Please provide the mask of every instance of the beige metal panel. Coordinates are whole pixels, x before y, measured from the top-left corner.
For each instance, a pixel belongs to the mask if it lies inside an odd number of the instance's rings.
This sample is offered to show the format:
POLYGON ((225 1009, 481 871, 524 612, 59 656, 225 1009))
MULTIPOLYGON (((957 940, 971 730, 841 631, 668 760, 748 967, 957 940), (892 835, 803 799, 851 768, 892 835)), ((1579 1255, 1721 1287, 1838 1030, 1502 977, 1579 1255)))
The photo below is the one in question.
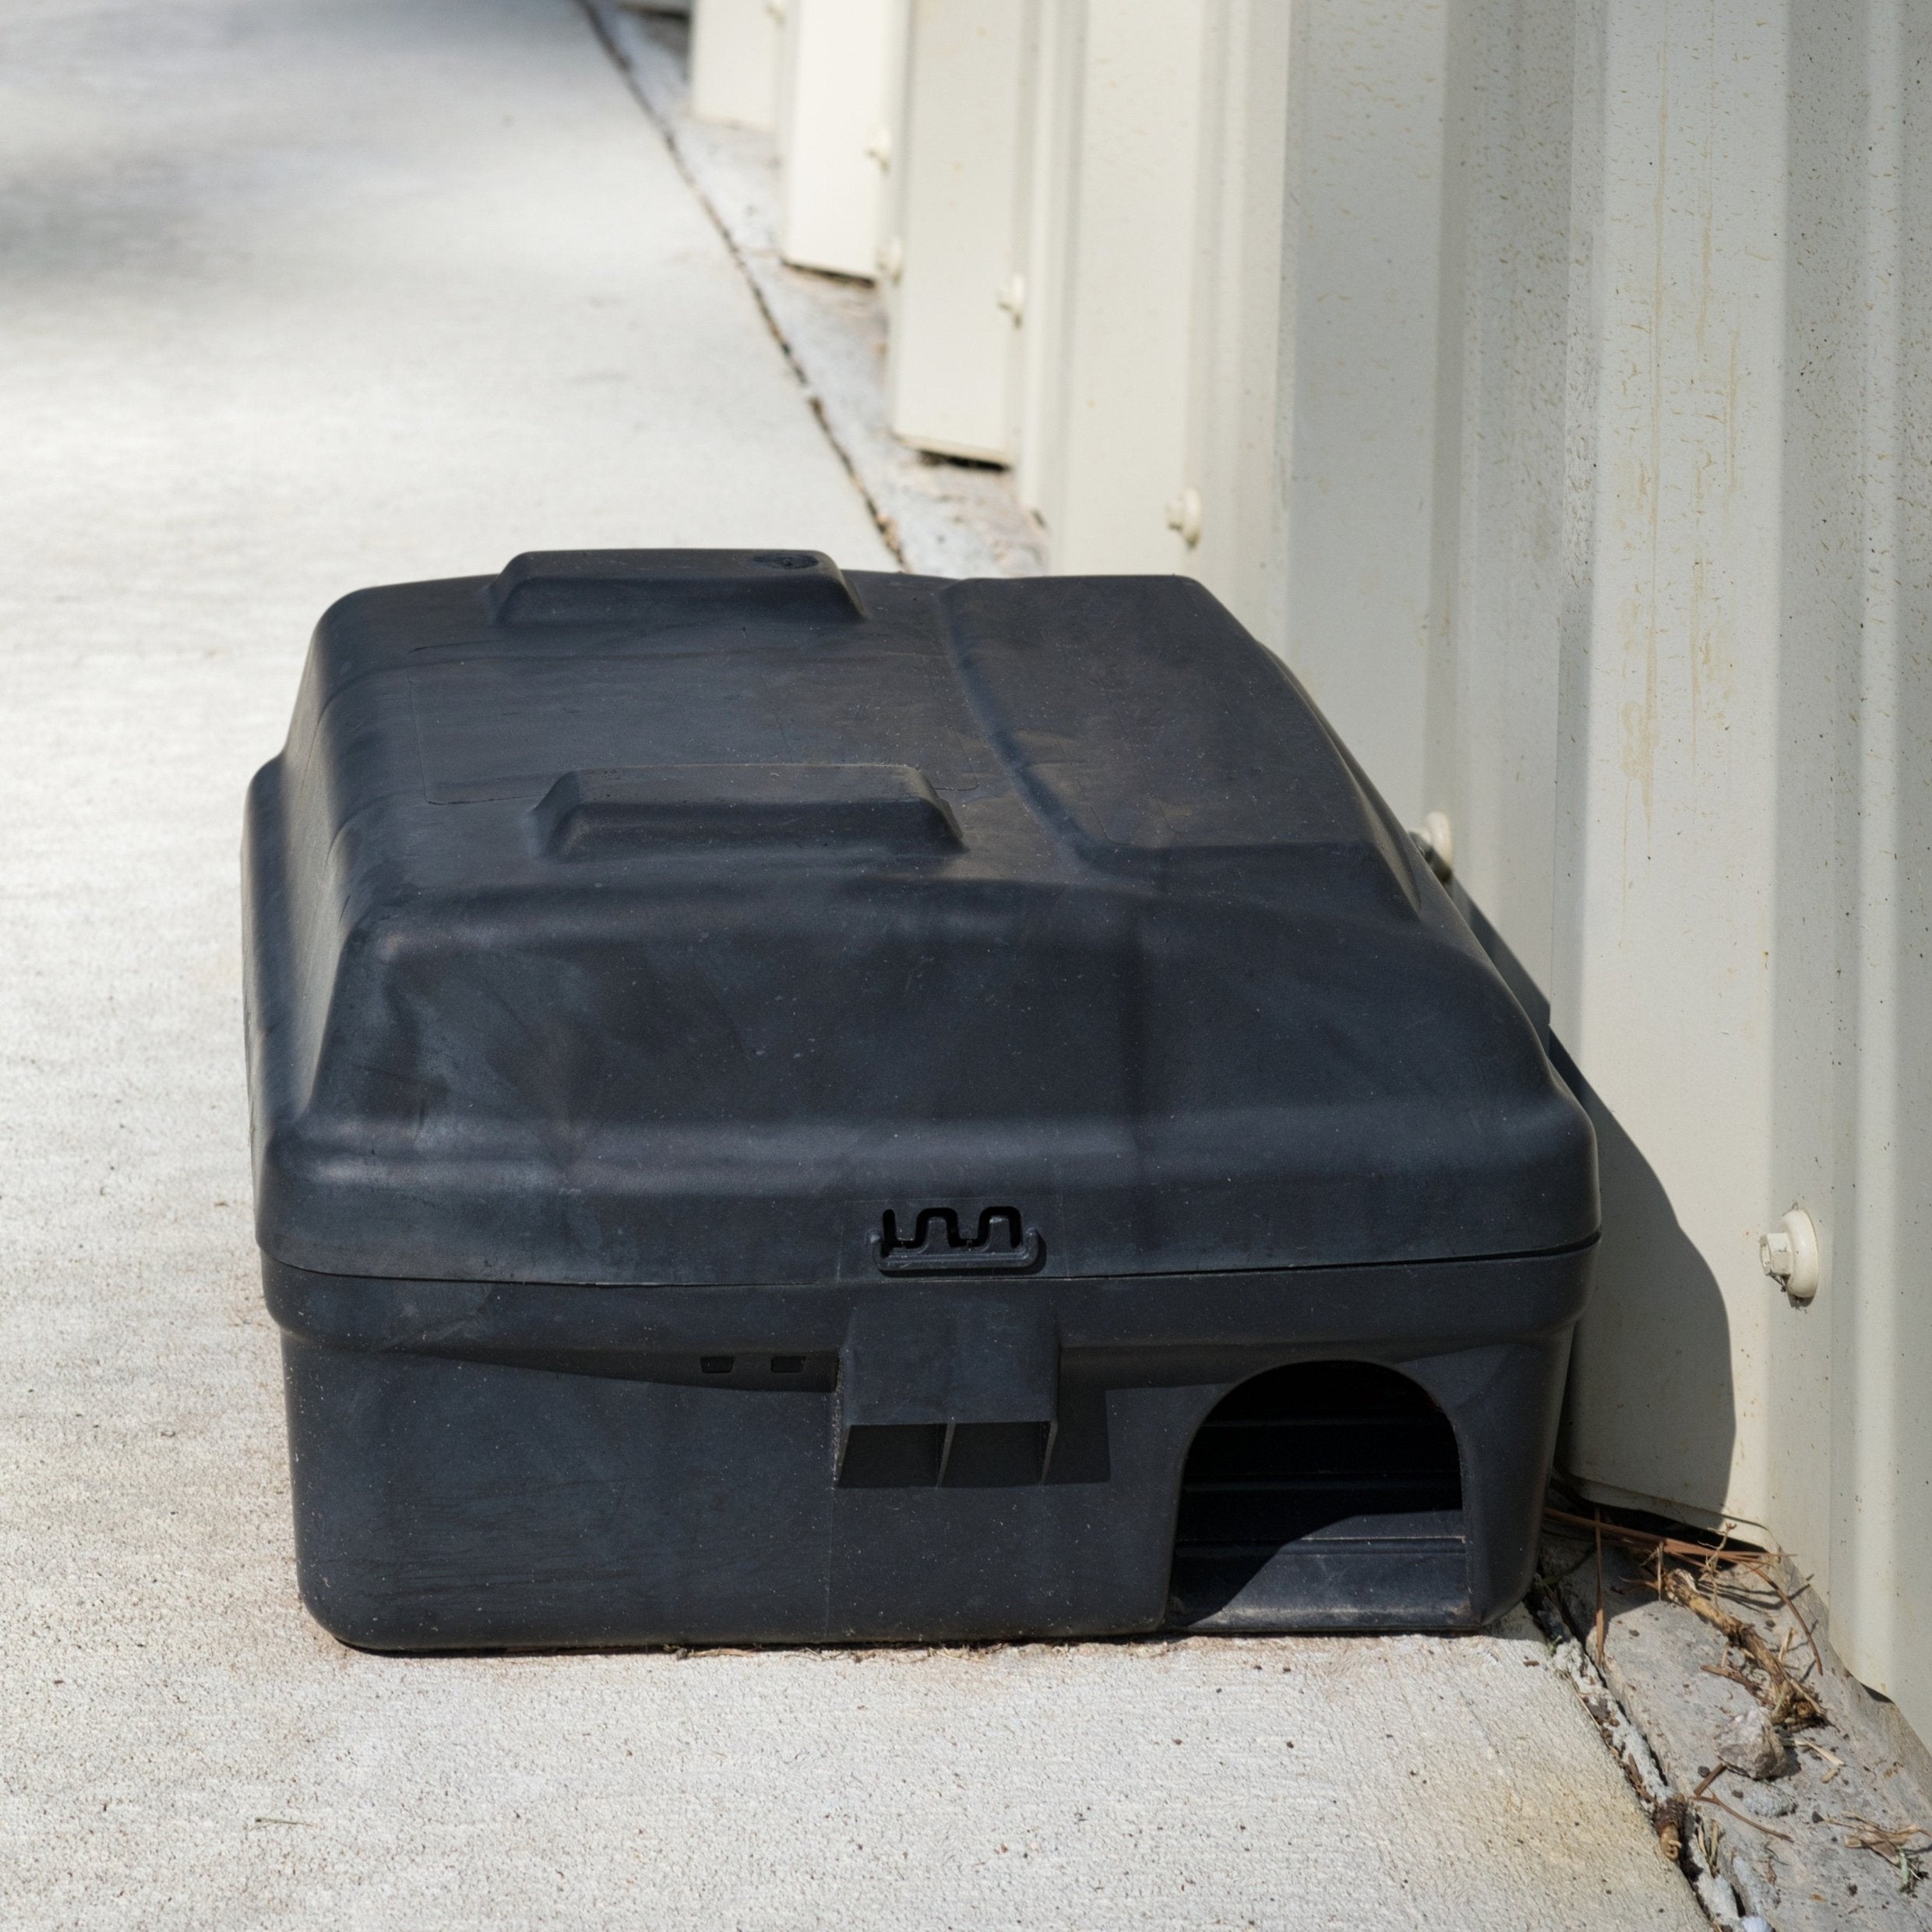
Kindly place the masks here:
POLYGON ((1044 516, 1046 504, 1059 502, 1063 487, 1066 391, 1063 367, 1065 310, 1078 154, 1087 0, 1036 0, 1032 23, 1032 74, 1022 205, 1024 301, 1016 335, 1018 423, 1015 485, 1022 503, 1044 516))
MULTIPOLYGON (((1834 62, 1848 106, 1865 108, 1861 140, 1816 143, 1846 179, 1862 229, 1859 497, 1832 499, 1838 518, 1856 500, 1856 525, 1842 524, 1841 559, 1856 561, 1863 595, 1837 610, 1837 890, 1841 999, 1834 1138, 1837 1296, 1829 1308, 1834 1349, 1832 1629, 1855 1669, 1896 1699, 1923 1736, 1932 1736, 1932 513, 1925 488, 1924 454, 1932 436, 1932 19, 1913 0, 1889 0, 1865 10, 1856 69, 1826 33, 1830 25, 1793 6, 1794 65, 1834 62)), ((1780 924, 1809 913, 1815 880, 1796 869, 1780 883, 1780 924)), ((1792 717, 1793 753, 1815 758, 1815 721, 1792 717)), ((1800 379, 1821 373, 1806 358, 1800 379)), ((1794 113, 1809 105, 1794 88, 1794 113)))
POLYGON ((1291 9, 1275 0, 1208 0, 1194 244, 1186 463, 1167 512, 1186 545, 1183 567, 1203 580, 1258 636, 1280 649, 1287 633, 1286 521, 1288 499, 1280 415, 1282 255, 1289 128, 1291 9))
POLYGON ((1772 1162, 1767 1217, 1796 1199, 1812 1210, 1823 1239, 1823 1285, 1809 1307, 1790 1308, 1771 1289, 1775 1334, 1765 1402, 1781 1448, 1779 1531, 1828 1571, 1833 1639, 1859 1675, 1893 1697, 1923 1736, 1932 1736, 1932 517, 1925 504, 1922 454, 1932 422, 1932 184, 1926 169, 1932 150, 1932 19, 1904 0, 1863 6, 1792 6, 1786 19, 1786 448, 1776 698, 1779 791, 1773 933, 1772 1162), (1810 1518, 1798 1516, 1798 1498, 1829 1486, 1810 1518))
POLYGON ((1168 523, 1168 506, 1186 484, 1190 333, 1204 57, 1209 15, 1197 0, 1087 0, 1077 58, 1077 141, 1070 158, 1066 252, 1046 380, 1058 379, 1057 461, 1042 505, 1056 570, 1160 572, 1183 566, 1187 546, 1168 523))
POLYGON ((1149 4, 1149 0, 1042 0, 1035 13, 1024 223, 1024 318, 1018 334, 1018 488, 1047 521, 1056 568, 1178 569, 1201 576, 1263 636, 1278 644, 1283 633, 1285 489, 1277 407, 1290 11, 1272 0, 1200 0, 1195 5, 1149 4))
POLYGON ((886 324, 887 354, 897 326, 898 296, 904 258, 903 237, 908 188, 911 171, 908 164, 907 124, 909 111, 914 0, 890 0, 887 48, 886 118, 873 157, 881 167, 880 188, 875 204, 873 274, 886 324))
POLYGON ((692 112, 698 118, 771 132, 777 128, 781 44, 781 19, 786 0, 693 0, 690 62, 692 112))
MULTIPOLYGON (((1889 0, 1867 11, 1857 71, 1825 35, 1831 22, 1794 17, 1794 66, 1836 59, 1848 106, 1866 108, 1863 141, 1837 139, 1828 150, 1858 209, 1865 247, 1855 319, 1862 321, 1858 525, 1844 531, 1840 556, 1858 563, 1863 596, 1838 610, 1837 900, 1856 917, 1839 922, 1839 1042, 1835 1123, 1837 1297, 1833 1305, 1835 1517, 1833 1627, 1856 1669, 1895 1698, 1923 1736, 1932 1736, 1932 516, 1924 487, 1924 456, 1932 428, 1932 19, 1909 0, 1889 0)), ((1780 918, 1795 916, 1814 880, 1798 875, 1781 882, 1780 918)))
POLYGON ((1274 0, 1035 0, 1025 142, 1024 316, 1017 333, 1017 488, 1046 522, 1056 568, 1176 569, 1201 576, 1261 636, 1278 646, 1284 633, 1285 481, 1277 411, 1290 11, 1274 0))
MULTIPOLYGON (((1464 0, 1451 18, 1442 5, 1309 2, 1294 9, 1285 82, 1267 72, 1274 54, 1253 20, 1245 72, 1268 75, 1253 111, 1258 147, 1267 100, 1278 100, 1286 187, 1278 249, 1257 247, 1265 221, 1247 219, 1246 300, 1258 333, 1267 295, 1260 262, 1281 274, 1274 475, 1251 455, 1235 510, 1248 516, 1229 566, 1211 554, 1222 515, 1205 508, 1199 569, 1223 596, 1237 585, 1265 615, 1256 628, 1289 658, 1408 823, 1441 811, 1454 827, 1458 894, 1539 1023, 1547 1019, 1555 867, 1560 641, 1574 600, 1565 535, 1576 353, 1570 339, 1573 305, 1589 308, 1573 249, 1573 90, 1588 31, 1571 0, 1464 0), (1286 521, 1260 513, 1271 485, 1286 521)), ((1222 434, 1245 413, 1223 403, 1202 413, 1222 434)), ((1225 370, 1239 358, 1216 344, 1200 358, 1225 370)), ((1243 474, 1225 457, 1202 464, 1209 478, 1243 474)))
POLYGON ((894 0, 785 0, 779 133, 781 178, 780 251, 784 259, 797 266, 871 279, 876 273, 884 173, 889 160, 900 11, 894 0))
POLYGON ((1767 1287, 1756 1244, 1772 1208, 1772 1148, 1779 547, 1784 429, 1784 30, 1775 10, 1742 13, 1722 0, 1611 0, 1602 44, 1600 207, 1591 239, 1598 292, 1596 311, 1574 319, 1595 337, 1587 626, 1567 654, 1560 816, 1564 859, 1556 903, 1552 1021, 1598 1097, 1610 1200, 1599 1296, 1578 1333, 1565 1458, 1578 1474, 1609 1490, 1767 1523, 1782 1514, 1775 1465, 1781 1432, 1811 1432, 1817 1416, 1772 1417, 1767 1399, 1773 1352, 1792 1338, 1793 1315, 1767 1287))
POLYGON ((1492 0, 1458 18, 1447 70, 1445 122, 1461 137, 1449 141, 1443 179, 1443 277, 1432 530, 1432 618, 1423 797, 1426 809, 1446 812, 1454 829, 1458 895, 1538 1023, 1547 1024, 1557 873, 1558 767, 1567 754, 1560 721, 1564 642, 1580 642, 1580 576, 1588 559, 1595 340, 1586 330, 1572 337, 1571 317, 1591 312, 1590 253, 1573 239, 1578 223, 1590 231, 1595 149, 1574 114, 1578 73, 1595 44, 1588 12, 1568 0, 1492 0))
POLYGON ((1437 478, 1436 429, 1449 8, 1428 0, 1308 0, 1296 7, 1285 298, 1292 347, 1286 374, 1291 504, 1287 542, 1288 613, 1285 653, 1399 813, 1413 824, 1430 805, 1423 791, 1427 668, 1437 626, 1431 565, 1437 478))
POLYGON ((1021 253, 1020 202, 1026 160, 1033 9, 1028 0, 911 0, 904 93, 892 167, 898 185, 887 260, 896 271, 888 375, 892 428, 908 442, 936 452, 1002 462, 1011 460, 1016 435, 1014 331, 1024 312, 1024 266, 1021 253))

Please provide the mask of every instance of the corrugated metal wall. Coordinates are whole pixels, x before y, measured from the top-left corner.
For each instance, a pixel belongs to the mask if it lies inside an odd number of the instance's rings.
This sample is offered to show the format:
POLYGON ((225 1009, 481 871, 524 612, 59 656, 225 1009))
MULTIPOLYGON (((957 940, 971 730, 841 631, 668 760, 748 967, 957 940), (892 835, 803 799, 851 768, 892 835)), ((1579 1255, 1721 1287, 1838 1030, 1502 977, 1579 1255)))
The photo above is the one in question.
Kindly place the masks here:
MULTIPOLYGON (((1400 813, 1449 816, 1458 894, 1588 1093, 1602 1136, 1607 1220, 1599 1295, 1578 1343, 1562 1460, 1595 1495, 1760 1526, 1818 1576, 1846 1659, 1932 1736, 1932 12, 1885 0, 893 0, 891 132, 872 221, 892 291, 896 421, 912 441, 1010 461, 1062 569, 1190 570, 1296 668, 1400 813), (1757 1240, 1797 1203, 1820 1229, 1824 1286, 1800 1306, 1761 1270, 1757 1240)), ((860 0, 786 0, 782 36, 860 0)))

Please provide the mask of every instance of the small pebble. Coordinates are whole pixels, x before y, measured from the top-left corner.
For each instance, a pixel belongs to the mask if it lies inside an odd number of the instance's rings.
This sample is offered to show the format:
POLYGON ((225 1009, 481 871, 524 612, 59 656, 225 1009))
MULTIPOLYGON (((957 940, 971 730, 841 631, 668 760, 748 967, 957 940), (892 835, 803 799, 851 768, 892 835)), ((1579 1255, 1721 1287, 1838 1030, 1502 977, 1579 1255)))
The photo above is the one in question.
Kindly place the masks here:
POLYGON ((1755 1707, 1731 1720, 1719 1732, 1716 1743, 1720 1763, 1753 1779, 1763 1780, 1779 1777, 1793 1768, 1793 1754, 1761 1709, 1755 1707))

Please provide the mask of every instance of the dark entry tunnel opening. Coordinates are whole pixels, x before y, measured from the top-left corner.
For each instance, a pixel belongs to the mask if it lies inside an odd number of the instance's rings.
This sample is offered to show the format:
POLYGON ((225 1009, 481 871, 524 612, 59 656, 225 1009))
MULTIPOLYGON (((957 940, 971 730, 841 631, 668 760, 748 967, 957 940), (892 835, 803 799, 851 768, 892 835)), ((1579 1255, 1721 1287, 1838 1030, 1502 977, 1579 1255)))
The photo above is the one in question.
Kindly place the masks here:
MULTIPOLYGON (((1223 1610, 1286 1551, 1342 1557, 1352 1549, 1440 1549, 1463 1538, 1461 1475, 1456 1439, 1448 1418, 1418 1384, 1395 1370, 1364 1362, 1331 1361, 1293 1365, 1261 1373, 1232 1391, 1200 1424, 1183 1470, 1170 1587, 1170 1623, 1192 1624, 1223 1610)), ((1346 1566, 1332 1569, 1338 1585, 1346 1588, 1346 1566)))

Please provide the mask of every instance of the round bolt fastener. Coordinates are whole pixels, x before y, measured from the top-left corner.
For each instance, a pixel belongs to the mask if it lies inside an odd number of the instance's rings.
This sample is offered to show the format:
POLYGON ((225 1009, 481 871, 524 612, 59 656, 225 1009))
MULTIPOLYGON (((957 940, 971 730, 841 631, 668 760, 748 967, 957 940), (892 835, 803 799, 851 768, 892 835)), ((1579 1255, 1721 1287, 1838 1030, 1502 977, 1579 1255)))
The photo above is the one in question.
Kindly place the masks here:
POLYGON ((1815 1225, 1807 1211, 1795 1205, 1782 1218, 1778 1228, 1759 1237, 1760 1261, 1765 1274, 1779 1282, 1793 1303, 1807 1303, 1816 1296, 1821 1280, 1821 1250, 1815 1225))
POLYGON ((1167 527, 1178 533, 1189 548, 1198 545, 1202 533, 1202 500, 1199 490, 1190 486, 1171 499, 1165 508, 1167 527))
POLYGON ((1411 830, 1410 837, 1439 880, 1447 885, 1453 874, 1454 852, 1452 824, 1447 814, 1438 809, 1426 813, 1421 826, 1411 830))

